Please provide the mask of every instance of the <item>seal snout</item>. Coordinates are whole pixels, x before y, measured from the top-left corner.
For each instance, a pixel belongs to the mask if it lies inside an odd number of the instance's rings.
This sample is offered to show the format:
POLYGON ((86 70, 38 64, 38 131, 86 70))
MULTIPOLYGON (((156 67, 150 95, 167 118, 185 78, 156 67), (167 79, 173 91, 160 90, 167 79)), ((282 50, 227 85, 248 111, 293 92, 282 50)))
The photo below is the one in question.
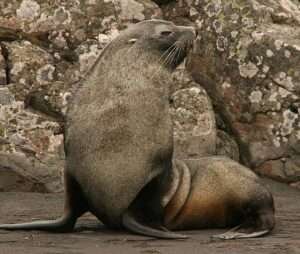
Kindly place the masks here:
POLYGON ((181 33, 180 41, 184 44, 184 46, 186 53, 193 48, 193 44, 195 39, 196 39, 197 35, 197 30, 192 26, 178 26, 178 28, 181 33))

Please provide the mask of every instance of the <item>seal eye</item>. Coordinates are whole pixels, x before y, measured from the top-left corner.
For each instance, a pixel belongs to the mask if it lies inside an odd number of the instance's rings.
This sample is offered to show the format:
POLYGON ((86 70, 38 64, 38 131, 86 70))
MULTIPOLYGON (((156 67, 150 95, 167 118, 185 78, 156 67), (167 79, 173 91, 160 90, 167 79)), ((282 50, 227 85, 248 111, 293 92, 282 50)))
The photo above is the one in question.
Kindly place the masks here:
POLYGON ((174 32, 167 30, 163 31, 160 33, 162 36, 168 36, 174 32))

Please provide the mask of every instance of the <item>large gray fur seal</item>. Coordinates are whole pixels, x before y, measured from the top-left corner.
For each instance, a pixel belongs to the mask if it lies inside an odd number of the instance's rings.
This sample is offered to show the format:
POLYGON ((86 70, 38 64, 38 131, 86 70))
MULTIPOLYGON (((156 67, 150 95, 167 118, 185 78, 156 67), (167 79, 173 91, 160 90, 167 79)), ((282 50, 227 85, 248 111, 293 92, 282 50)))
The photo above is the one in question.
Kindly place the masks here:
POLYGON ((160 205, 159 195, 163 179, 169 174, 172 167, 173 139, 172 123, 169 112, 170 81, 170 73, 176 66, 182 62, 195 36, 195 30, 191 27, 177 26, 170 22, 159 20, 149 20, 135 24, 124 31, 106 47, 84 80, 82 86, 77 92, 67 114, 65 141, 66 164, 65 169, 65 189, 66 197, 64 214, 60 219, 53 221, 40 221, 28 223, 0 225, 0 229, 45 230, 60 232, 71 231, 74 227, 77 218, 87 211, 92 213, 107 226, 115 228, 126 228, 136 233, 163 238, 184 238, 185 236, 166 231, 161 227, 163 215, 163 210, 160 205))

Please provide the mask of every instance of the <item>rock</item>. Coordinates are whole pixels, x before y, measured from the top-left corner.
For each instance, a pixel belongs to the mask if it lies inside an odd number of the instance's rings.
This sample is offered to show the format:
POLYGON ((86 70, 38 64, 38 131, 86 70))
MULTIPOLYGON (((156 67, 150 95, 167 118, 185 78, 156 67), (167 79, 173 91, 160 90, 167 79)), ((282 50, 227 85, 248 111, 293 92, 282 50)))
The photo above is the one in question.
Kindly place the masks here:
MULTIPOLYGON (((80 2, 75 0, 55 2, 43 2, 32 0, 24 0, 17 2, 9 3, 4 1, 0 3, 0 28, 7 29, 8 40, 14 42, 4 43, 8 50, 9 68, 9 76, 12 90, 19 100, 33 102, 32 107, 45 113, 57 118, 64 114, 66 106, 66 96, 72 95, 72 90, 78 81, 92 65, 103 48, 108 43, 123 29, 131 23, 154 17, 161 17, 161 12, 157 5, 149 0, 112 1, 100 0, 88 0, 80 2)), ((4 36, 5 41, 4 31, 0 35, 4 36)), ((0 59, 0 71, 1 67, 1 57, 0 59)))
POLYGON ((291 185, 291 186, 299 189, 300 191, 300 180, 299 182, 295 182, 289 185, 291 185))
POLYGON ((16 189, 32 191, 47 191, 56 192, 62 190, 62 171, 64 167, 64 156, 62 148, 63 140, 59 124, 48 117, 36 113, 24 108, 24 102, 16 100, 7 87, 0 89, 0 174, 1 181, 0 184, 0 189, 7 190, 16 190, 16 189), (8 99, 3 102, 1 94, 6 94, 8 99))
POLYGON ((0 86, 8 84, 7 83, 6 70, 7 66, 6 64, 6 60, 4 56, 5 55, 3 45, 0 44, 0 86))
POLYGON ((172 88, 173 92, 171 99, 171 110, 174 126, 174 157, 179 158, 197 158, 209 155, 214 155, 216 151, 216 127, 214 114, 210 100, 203 88, 193 81, 187 73, 183 63, 175 71, 172 76, 173 80, 172 88))
POLYGON ((19 174, 14 170, 12 170, 9 168, 0 168, 0 192, 11 192, 9 191, 16 192, 47 192, 43 185, 38 182, 32 181, 31 181, 27 178, 19 174))
POLYGON ((0 87, 0 106, 8 105, 11 104, 14 99, 14 97, 7 87, 0 87))
POLYGON ((194 0, 169 1, 133 0, 86 0, 82 1, 72 0, 50 1, 30 0, 0 1, 0 144, 2 176, 17 184, 8 184, 5 188, 16 190, 18 181, 24 183, 24 190, 35 190, 56 191, 61 189, 61 171, 63 167, 62 136, 63 118, 69 102, 81 79, 91 67, 105 46, 123 29, 132 23, 151 18, 165 18, 174 21, 178 24, 192 25, 198 28, 198 35, 195 46, 186 63, 187 69, 192 78, 187 74, 183 64, 173 75, 173 102, 175 155, 179 157, 198 157, 217 154, 225 155, 237 161, 240 156, 242 161, 262 174, 291 183, 299 183, 300 129, 300 76, 299 7, 294 0, 257 1, 253 0, 229 1, 216 0, 212 1, 194 0), (201 86, 205 88, 222 123, 217 132, 212 106, 201 86))
POLYGON ((211 1, 194 0, 189 1, 175 1, 163 7, 164 16, 168 19, 195 25, 198 30, 198 35, 194 49, 187 62, 187 68, 193 78, 205 88, 211 98, 217 112, 223 117, 228 129, 233 133, 241 148, 241 160, 260 173, 266 172, 283 181, 297 181, 299 169, 294 160, 299 154, 300 130, 300 106, 299 102, 300 90, 300 43, 299 39, 300 29, 300 8, 296 1, 291 0, 281 1, 277 0, 273 1, 223 1, 219 0, 211 1), (279 160, 290 157, 292 168, 284 164, 283 168, 279 160))
POLYGON ((205 91, 198 86, 179 90, 172 95, 172 113, 174 125, 174 157, 182 159, 191 158, 198 158, 207 155, 211 155, 215 153, 216 145, 216 129, 214 115, 211 104, 205 91))
POLYGON ((154 0, 152 1, 158 4, 159 5, 163 5, 171 2, 174 0, 154 0))
POLYGON ((0 179, 0 189, 7 190, 46 191, 62 191, 61 173, 64 163, 63 146, 62 121, 70 99, 80 83, 79 81, 91 67, 104 47, 123 29, 132 23, 155 17, 162 17, 161 11, 155 3, 149 0, 112 1, 108 0, 87 0, 83 1, 71 0, 53 1, 22 0, 18 1, 0 1, 0 86, 6 85, 0 88, 0 161, 0 179))

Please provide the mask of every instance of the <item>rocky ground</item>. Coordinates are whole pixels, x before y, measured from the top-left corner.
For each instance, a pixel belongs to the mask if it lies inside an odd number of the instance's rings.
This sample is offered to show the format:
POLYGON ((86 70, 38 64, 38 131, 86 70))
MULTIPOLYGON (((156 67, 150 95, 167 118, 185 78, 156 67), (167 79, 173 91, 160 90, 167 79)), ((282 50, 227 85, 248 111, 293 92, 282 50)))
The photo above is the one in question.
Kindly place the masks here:
POLYGON ((0 5, 0 191, 11 191, 58 192, 62 190, 61 173, 64 165, 63 142, 63 118, 70 100, 80 81, 105 46, 123 30, 130 25, 146 19, 157 18, 173 21, 176 25, 190 25, 197 29, 198 35, 192 51, 186 59, 186 63, 174 77, 174 88, 172 113, 174 117, 175 156, 180 157, 190 157, 222 154, 232 158, 263 175, 300 187, 300 17, 300 4, 299 0, 155 0, 66 0, 54 1, 32 0, 1 0, 0 5))
MULTIPOLYGON (((249 254, 259 253, 268 254, 295 254, 300 253, 300 192, 283 184, 276 183, 269 180, 265 182, 269 185, 274 194, 277 211, 277 224, 276 228, 271 235, 263 238, 226 241, 209 239, 211 235, 223 232, 223 230, 206 230, 187 232, 192 238, 182 241, 175 241, 157 240, 150 238, 140 236, 132 235, 126 232, 117 232, 106 229, 99 225, 94 217, 87 215, 81 218, 76 229, 76 232, 68 234, 53 234, 42 232, 14 232, 0 231, 0 253, 4 254, 15 253, 13 254, 28 253, 35 254, 39 253, 50 254, 70 254, 87 253, 91 254, 95 253, 108 254, 120 253, 125 254, 143 253, 154 254, 161 253, 165 254, 172 253, 183 253, 188 254, 192 253, 211 254, 234 254, 238 253, 249 254)), ((63 198, 62 194, 12 193, 0 193, 1 206, 0 209, 0 223, 7 222, 18 222, 36 219, 55 218, 62 211, 63 198)))

